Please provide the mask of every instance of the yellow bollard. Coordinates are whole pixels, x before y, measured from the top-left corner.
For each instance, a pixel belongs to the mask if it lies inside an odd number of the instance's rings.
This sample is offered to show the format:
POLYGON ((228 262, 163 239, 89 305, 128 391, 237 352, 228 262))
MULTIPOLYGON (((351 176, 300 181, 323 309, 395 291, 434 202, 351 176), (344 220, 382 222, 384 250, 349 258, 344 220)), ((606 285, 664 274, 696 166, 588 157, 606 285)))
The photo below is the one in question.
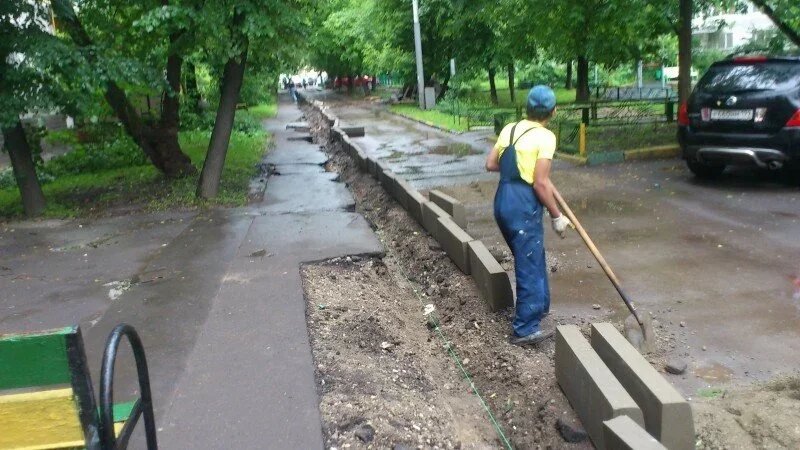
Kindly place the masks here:
POLYGON ((586 126, 584 123, 580 123, 579 128, 579 138, 578 147, 579 153, 581 157, 586 157, 586 126))

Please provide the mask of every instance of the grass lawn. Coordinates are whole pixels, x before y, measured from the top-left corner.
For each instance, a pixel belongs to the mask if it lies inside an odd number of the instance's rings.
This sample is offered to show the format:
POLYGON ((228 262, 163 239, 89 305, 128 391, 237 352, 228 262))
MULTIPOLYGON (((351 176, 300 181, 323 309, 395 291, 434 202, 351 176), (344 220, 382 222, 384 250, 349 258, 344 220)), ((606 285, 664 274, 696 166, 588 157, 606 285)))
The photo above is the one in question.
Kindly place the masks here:
POLYGON ((247 112, 252 115, 255 119, 260 120, 268 119, 274 117, 277 113, 277 103, 273 98, 272 102, 260 104, 249 108, 247 112))
POLYGON ((397 114, 417 120, 429 123, 442 128, 457 132, 462 132, 467 131, 467 121, 463 118, 459 120, 456 116, 441 111, 437 109, 427 110, 422 110, 415 104, 395 104, 390 107, 391 111, 397 114))
MULTIPOLYGON (((124 204, 140 205, 146 210, 155 210, 171 208, 200 207, 215 205, 237 206, 246 204, 250 178, 256 174, 256 166, 267 149, 269 134, 259 130, 248 132, 236 131, 232 134, 221 182, 219 195, 215 200, 206 201, 197 199, 194 195, 197 181, 206 153, 211 130, 181 131, 179 137, 182 149, 191 159, 199 174, 177 180, 166 180, 152 165, 138 156, 139 149, 126 138, 118 138, 126 141, 116 145, 132 155, 124 160, 137 161, 122 167, 103 167, 103 163, 94 163, 93 168, 76 173, 59 174, 42 186, 47 202, 45 217, 60 218, 96 214, 109 207, 124 204)), ((0 189, 0 220, 20 217, 23 213, 20 196, 16 185, 0 189)), ((237 111, 237 118, 252 121, 274 116, 277 107, 274 103, 254 106, 248 111, 237 111)), ((103 150, 102 144, 98 149, 87 153, 96 159, 103 150)), ((44 164, 55 164, 56 158, 44 164)), ((63 157, 71 157, 69 152, 63 157)))

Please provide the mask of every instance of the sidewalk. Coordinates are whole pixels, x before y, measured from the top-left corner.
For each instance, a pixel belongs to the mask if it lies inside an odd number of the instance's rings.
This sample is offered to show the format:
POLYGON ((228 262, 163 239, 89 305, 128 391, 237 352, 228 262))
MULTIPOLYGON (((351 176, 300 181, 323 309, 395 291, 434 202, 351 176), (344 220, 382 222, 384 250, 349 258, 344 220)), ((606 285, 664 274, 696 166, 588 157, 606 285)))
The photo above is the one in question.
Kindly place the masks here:
POLYGON ((383 248, 363 217, 352 212, 353 200, 345 186, 333 181, 336 174, 326 173, 321 165, 327 159, 318 146, 302 140, 289 140, 300 133, 285 129, 285 124, 299 120, 301 113, 295 105, 282 101, 279 106, 277 118, 265 122, 265 127, 273 134, 276 148, 267 156, 266 162, 274 164, 279 174, 269 178, 263 202, 242 212, 251 221, 212 303, 208 318, 189 357, 185 371, 178 381, 172 402, 157 419, 161 446, 172 449, 217 448, 323 448, 323 441, 313 363, 306 326, 305 305, 299 270, 299 264, 343 255, 381 253, 383 248))

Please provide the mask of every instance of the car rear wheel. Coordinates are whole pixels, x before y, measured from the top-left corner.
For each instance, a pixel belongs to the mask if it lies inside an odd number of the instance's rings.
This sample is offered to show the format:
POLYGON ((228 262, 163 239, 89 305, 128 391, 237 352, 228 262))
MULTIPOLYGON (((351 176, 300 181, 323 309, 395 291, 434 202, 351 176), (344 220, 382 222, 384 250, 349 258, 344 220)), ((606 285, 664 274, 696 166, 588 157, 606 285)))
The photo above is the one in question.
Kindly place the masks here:
POLYGON ((697 177, 703 179, 710 179, 715 178, 722 174, 725 168, 725 165, 713 165, 693 160, 687 160, 687 164, 691 172, 697 177))

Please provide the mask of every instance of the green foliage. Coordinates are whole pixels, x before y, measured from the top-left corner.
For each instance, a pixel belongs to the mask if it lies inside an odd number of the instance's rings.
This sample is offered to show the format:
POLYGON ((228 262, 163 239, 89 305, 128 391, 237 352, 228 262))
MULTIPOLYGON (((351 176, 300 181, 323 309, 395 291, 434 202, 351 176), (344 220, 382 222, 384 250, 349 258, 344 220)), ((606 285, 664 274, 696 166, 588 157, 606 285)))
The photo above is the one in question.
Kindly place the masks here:
POLYGON ((697 70, 699 75, 701 76, 705 73, 712 63, 725 59, 727 53, 717 50, 709 49, 711 50, 699 51, 694 51, 692 54, 692 67, 697 70))
POLYGON ((259 120, 264 120, 269 118, 273 118, 277 113, 277 105, 275 96, 273 95, 271 102, 264 103, 253 106, 249 108, 248 113, 256 119, 259 120))
POLYGON ((516 79, 528 82, 532 85, 540 84, 553 85, 563 84, 566 76, 566 69, 564 65, 558 63, 551 59, 545 59, 543 60, 537 60, 524 65, 517 69, 516 79))
MULTIPOLYGON (((256 166, 266 149, 269 136, 264 132, 248 133, 235 132, 231 138, 231 145, 227 155, 219 197, 213 201, 200 201, 194 197, 197 176, 171 181, 166 180, 146 161, 141 159, 141 152, 123 137, 108 144, 85 144, 80 149, 45 163, 42 170, 44 174, 57 173, 42 187, 48 202, 45 217, 71 217, 99 212, 105 207, 123 203, 138 203, 146 209, 161 209, 179 207, 202 207, 216 205, 238 206, 246 203, 250 179, 256 172, 256 166)), ((9 171, 0 171, 0 218, 14 218, 23 214, 19 193, 14 182, 5 181, 10 175, 9 171)), ((187 131, 180 134, 180 144, 196 166, 202 165, 211 131, 187 131)))
POLYGON ((391 105, 392 112, 419 121, 452 131, 461 132, 467 131, 467 121, 456 116, 442 111, 438 109, 426 110, 419 109, 416 105, 403 104, 391 105))
POLYGON ((100 143, 76 144, 72 151, 53 158, 43 165, 39 172, 57 179, 66 175, 77 175, 83 173, 93 173, 128 167, 145 166, 150 162, 130 138, 120 131, 115 139, 110 139, 100 143))
POLYGON ((800 48, 792 44, 786 36, 778 32, 771 36, 765 41, 759 41, 754 39, 736 49, 736 53, 758 53, 772 55, 796 55, 800 52, 800 48))
MULTIPOLYGON (((263 114, 268 114, 270 105, 266 104, 263 106, 256 105, 257 115, 245 110, 241 110, 236 113, 233 126, 233 131, 248 134, 256 134, 262 132, 262 127, 260 121, 263 114)), ((190 131, 206 131, 210 132, 213 128, 216 115, 215 112, 208 111, 200 112, 194 112, 184 111, 181 120, 181 130, 190 131)), ((271 108, 277 108, 274 104, 271 108)))
POLYGON ((39 109, 46 110, 56 107, 61 107, 67 110, 75 109, 76 105, 84 98, 81 91, 71 90, 75 85, 89 82, 85 68, 81 66, 79 54, 47 31, 49 23, 49 11, 43 2, 14 0, 0 2, 0 53, 0 126, 8 126, 16 122, 22 113, 39 109))

